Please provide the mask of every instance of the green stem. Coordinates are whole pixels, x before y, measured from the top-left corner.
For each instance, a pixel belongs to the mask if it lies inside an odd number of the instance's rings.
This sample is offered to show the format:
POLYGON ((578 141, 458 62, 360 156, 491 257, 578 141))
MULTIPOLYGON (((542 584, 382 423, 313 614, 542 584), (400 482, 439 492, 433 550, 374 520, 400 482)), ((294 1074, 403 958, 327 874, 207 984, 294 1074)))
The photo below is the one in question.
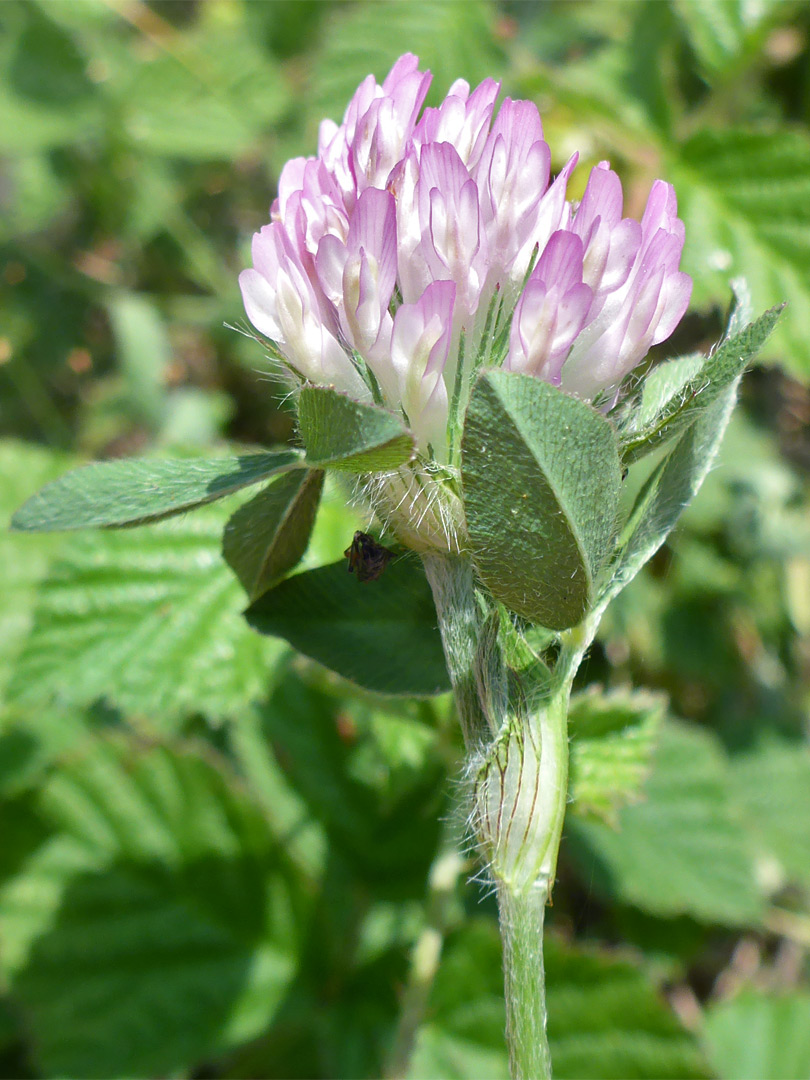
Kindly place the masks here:
POLYGON ((492 670, 481 672, 480 648, 483 628, 482 614, 475 595, 472 564, 463 556, 430 552, 422 555, 426 574, 432 590, 449 673, 468 755, 473 754, 498 730, 498 718, 493 717, 487 703, 488 694, 481 692, 500 680, 498 657, 495 653, 488 658, 492 670))
POLYGON ((524 686, 521 693, 510 695, 504 659, 506 641, 498 638, 499 619, 488 618, 475 593, 472 565, 465 557, 436 554, 422 556, 433 593, 447 662, 467 749, 469 769, 474 788, 472 818, 483 854, 497 887, 503 945, 508 1042, 513 1080, 541 1080, 552 1075, 546 1032, 546 1012, 543 961, 543 918, 553 884, 567 801, 568 769, 568 707, 572 681, 583 655, 595 635, 598 613, 561 635, 560 649, 550 682, 524 686))
POLYGON ((507 1019, 507 1040, 509 1048, 511 1074, 514 1080, 546 1080, 552 1076, 546 1025, 545 978, 543 956, 543 927, 547 893, 544 888, 534 888, 516 894, 503 885, 498 887, 499 914, 502 939, 507 1019))

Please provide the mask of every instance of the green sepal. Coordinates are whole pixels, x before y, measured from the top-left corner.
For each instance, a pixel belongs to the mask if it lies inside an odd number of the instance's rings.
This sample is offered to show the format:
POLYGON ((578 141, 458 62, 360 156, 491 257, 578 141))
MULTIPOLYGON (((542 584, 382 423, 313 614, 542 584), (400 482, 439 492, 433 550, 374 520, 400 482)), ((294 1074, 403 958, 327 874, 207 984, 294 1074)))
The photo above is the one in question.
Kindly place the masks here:
POLYGON ((149 459, 135 458, 95 463, 74 470, 46 485, 20 508, 12 518, 11 528, 20 531, 55 531, 97 527, 120 527, 153 522, 203 505, 303 465, 300 453, 292 449, 276 452, 253 452, 210 459, 149 459))
POLYGON ((300 434, 305 447, 307 463, 313 467, 334 469, 356 473, 365 473, 395 469, 412 459, 415 452, 414 436, 396 414, 379 406, 357 401, 346 394, 329 387, 305 386, 299 392, 297 402, 300 434))
POLYGON ((229 520, 223 533, 223 556, 234 571, 251 599, 256 599, 297 564, 306 550, 315 519, 323 487, 324 473, 318 470, 297 470, 279 478, 238 509, 229 520))
POLYGON ((560 631, 576 624, 586 615, 593 601, 596 582, 611 548, 621 479, 616 434, 611 424, 590 406, 533 377, 517 373, 490 370, 480 377, 471 394, 462 443, 462 485, 471 554, 480 578, 497 600, 526 619, 560 631))
POLYGON ((394 560, 376 581, 361 582, 348 569, 345 560, 289 577, 257 599, 244 613, 250 625, 259 632, 283 638, 302 653, 368 690, 385 694, 427 696, 448 691, 450 687, 432 594, 420 564, 413 557, 394 560))

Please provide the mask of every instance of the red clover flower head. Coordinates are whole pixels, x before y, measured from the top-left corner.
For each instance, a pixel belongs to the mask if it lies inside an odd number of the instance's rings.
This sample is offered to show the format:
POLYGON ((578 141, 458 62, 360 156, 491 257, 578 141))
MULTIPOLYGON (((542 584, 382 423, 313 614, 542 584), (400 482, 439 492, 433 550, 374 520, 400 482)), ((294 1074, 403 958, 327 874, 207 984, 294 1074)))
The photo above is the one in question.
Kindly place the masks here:
POLYGON ((566 185, 578 159, 576 153, 554 179, 538 110, 532 102, 507 99, 495 110, 500 84, 488 78, 472 91, 464 80, 456 81, 439 107, 422 109, 431 78, 408 53, 396 62, 381 86, 369 75, 357 89, 341 124, 321 123, 317 157, 292 159, 283 169, 269 224, 253 237, 253 267, 239 275, 247 316, 298 379, 337 388, 360 400, 376 401, 403 414, 416 437, 421 458, 435 466, 451 466, 472 380, 482 367, 495 366, 536 376, 604 409, 614 403, 622 382, 653 346, 670 336, 687 308, 692 282, 678 267, 685 237, 672 186, 660 179, 654 182, 641 222, 624 217, 620 178, 602 161, 592 171, 580 204, 566 199, 566 185))

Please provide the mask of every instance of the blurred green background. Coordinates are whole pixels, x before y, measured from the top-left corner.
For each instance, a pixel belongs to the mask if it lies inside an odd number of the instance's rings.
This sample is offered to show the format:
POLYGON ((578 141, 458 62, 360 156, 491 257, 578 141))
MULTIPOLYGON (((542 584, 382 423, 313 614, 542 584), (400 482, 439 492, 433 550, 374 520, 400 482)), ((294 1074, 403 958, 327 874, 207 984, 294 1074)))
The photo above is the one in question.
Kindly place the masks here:
MULTIPOLYGON (((766 0, 679 0, 515 3, 437 2, 6 0, 0 7, 0 503, 5 520, 28 494, 73 463, 113 455, 288 441, 293 425, 258 345, 233 329, 245 323, 236 283, 287 157, 313 151, 320 118, 339 119, 356 83, 410 49, 434 72, 434 103, 455 78, 502 77, 506 93, 538 102, 556 169, 578 148, 580 191, 591 164, 608 157, 624 178, 629 212, 639 214, 654 176, 674 182, 688 233, 684 267, 695 277, 694 307, 668 351, 707 347, 719 336, 732 276, 748 277, 756 312, 787 298, 791 305, 760 366, 749 374, 721 458, 675 536, 613 607, 581 676, 575 716, 574 780, 548 942, 550 1033, 558 1077, 804 1078, 810 1068, 810 5, 766 0), (611 789, 592 780, 646 770, 645 799, 617 810, 611 789)), ((374 698, 243 625, 244 597, 218 552, 231 501, 148 529, 36 537, 0 534, 0 1071, 14 1077, 506 1077, 499 949, 494 903, 469 854, 453 855, 465 832, 458 780, 462 753, 449 699, 374 698)), ((362 518, 330 491, 304 566, 337 559, 362 518)))

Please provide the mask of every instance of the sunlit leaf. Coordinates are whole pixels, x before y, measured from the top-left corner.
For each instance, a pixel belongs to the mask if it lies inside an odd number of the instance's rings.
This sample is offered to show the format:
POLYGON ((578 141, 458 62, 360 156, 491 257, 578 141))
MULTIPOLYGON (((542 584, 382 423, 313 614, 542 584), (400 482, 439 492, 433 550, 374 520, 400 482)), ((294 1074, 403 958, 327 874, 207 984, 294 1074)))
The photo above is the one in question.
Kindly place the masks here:
POLYGON ((158 726, 177 724, 188 711, 219 720, 241 709, 266 687, 279 647, 251 632, 240 615, 245 596, 220 554, 220 536, 230 508, 220 505, 139 530, 95 532, 63 540, 60 560, 40 588, 33 628, 23 647, 10 692, 15 701, 35 707, 54 702, 64 706, 89 704, 99 699, 158 726))

